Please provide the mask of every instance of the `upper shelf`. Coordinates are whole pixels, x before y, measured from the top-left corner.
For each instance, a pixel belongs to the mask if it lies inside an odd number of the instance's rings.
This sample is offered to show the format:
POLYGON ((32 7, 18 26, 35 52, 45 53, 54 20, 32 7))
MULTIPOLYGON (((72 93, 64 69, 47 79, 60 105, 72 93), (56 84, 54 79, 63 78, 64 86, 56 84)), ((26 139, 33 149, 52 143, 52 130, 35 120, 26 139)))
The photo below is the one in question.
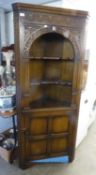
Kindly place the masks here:
POLYGON ((53 60, 51 61, 55 60, 59 60, 72 62, 75 60, 73 58, 69 58, 57 57, 50 57, 42 56, 44 57, 39 56, 41 57, 37 56, 30 56, 32 57, 28 57, 28 59, 33 60, 53 60))

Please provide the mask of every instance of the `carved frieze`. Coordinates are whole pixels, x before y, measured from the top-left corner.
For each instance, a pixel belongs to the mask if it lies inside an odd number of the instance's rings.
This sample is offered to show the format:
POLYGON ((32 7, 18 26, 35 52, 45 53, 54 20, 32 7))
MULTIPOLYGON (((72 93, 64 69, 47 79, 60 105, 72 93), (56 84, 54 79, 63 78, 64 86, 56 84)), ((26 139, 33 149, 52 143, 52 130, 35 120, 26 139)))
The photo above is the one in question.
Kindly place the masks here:
POLYGON ((69 29, 66 27, 60 27, 55 25, 51 25, 45 24, 44 25, 40 24, 36 24, 32 23, 32 24, 28 26, 28 25, 25 24, 24 27, 24 35, 23 48, 24 52, 22 53, 24 53, 23 57, 29 57, 29 51, 32 44, 38 37, 44 34, 52 32, 56 32, 56 33, 60 34, 66 38, 67 38, 72 42, 75 52, 76 59, 79 59, 80 57, 80 31, 78 30, 72 30, 70 27, 69 29))

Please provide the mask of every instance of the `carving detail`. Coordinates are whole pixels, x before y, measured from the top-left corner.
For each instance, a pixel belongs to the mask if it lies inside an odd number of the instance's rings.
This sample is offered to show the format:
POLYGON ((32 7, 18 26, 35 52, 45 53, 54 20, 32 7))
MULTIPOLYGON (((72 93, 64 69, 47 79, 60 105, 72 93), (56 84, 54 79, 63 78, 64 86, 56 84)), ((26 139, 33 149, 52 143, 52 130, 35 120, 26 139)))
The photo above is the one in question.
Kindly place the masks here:
POLYGON ((24 51, 24 55, 22 56, 27 57, 29 56, 29 50, 31 46, 35 39, 44 34, 47 33, 51 32, 56 32, 62 35, 67 38, 72 42, 73 46, 74 46, 76 59, 79 59, 80 57, 80 40, 79 33, 80 33, 79 31, 75 31, 71 29, 69 29, 65 27, 59 27, 55 25, 55 29, 55 31, 53 31, 53 27, 54 27, 53 25, 47 25, 31 24, 32 26, 33 27, 25 25, 24 28, 24 49, 23 47, 24 51))
POLYGON ((27 10, 25 12, 25 24, 26 22, 28 23, 32 23, 30 22, 36 23, 45 24, 47 20, 47 24, 51 24, 54 25, 58 24, 60 26, 64 25, 62 26, 72 27, 79 28, 79 29, 83 27, 84 25, 85 27, 85 22, 84 17, 78 16, 78 18, 77 18, 73 16, 67 15, 63 16, 65 15, 52 14, 41 12, 43 13, 37 12, 35 12, 31 13, 33 12, 29 13, 31 12, 27 10))

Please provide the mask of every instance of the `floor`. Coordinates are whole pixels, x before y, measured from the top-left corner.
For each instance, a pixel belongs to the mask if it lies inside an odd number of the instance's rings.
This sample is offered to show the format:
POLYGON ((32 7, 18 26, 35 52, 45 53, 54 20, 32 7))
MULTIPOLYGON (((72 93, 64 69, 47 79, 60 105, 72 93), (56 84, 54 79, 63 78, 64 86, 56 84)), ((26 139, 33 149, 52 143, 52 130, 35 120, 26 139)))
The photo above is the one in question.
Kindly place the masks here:
POLYGON ((0 160, 0 175, 78 175, 96 175, 96 120, 95 122, 91 127, 89 130, 88 134, 86 138, 80 145, 77 149, 76 152, 75 161, 74 159, 73 163, 67 164, 49 164, 43 165, 45 164, 39 165, 37 165, 26 170, 22 170, 18 168, 18 166, 16 162, 12 165, 8 164, 8 163, 1 159, 0 160))

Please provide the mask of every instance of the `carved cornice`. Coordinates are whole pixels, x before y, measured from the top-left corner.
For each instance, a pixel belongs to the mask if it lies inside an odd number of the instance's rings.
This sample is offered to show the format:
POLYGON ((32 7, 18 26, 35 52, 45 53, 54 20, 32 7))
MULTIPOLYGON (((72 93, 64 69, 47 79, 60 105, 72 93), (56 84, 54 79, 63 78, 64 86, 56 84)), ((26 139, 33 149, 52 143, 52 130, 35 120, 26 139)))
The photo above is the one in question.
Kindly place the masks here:
POLYGON ((85 19, 80 16, 78 18, 73 16, 66 16, 55 14, 47 13, 31 12, 31 13, 28 11, 22 11, 20 12, 24 14, 24 17, 20 16, 20 20, 22 21, 22 19, 24 23, 28 24, 32 23, 32 22, 37 24, 38 23, 43 25, 46 24, 56 25, 74 28, 80 29, 84 28, 85 24, 85 20, 87 19, 85 19))
POLYGON ((13 8, 14 11, 20 11, 22 10, 29 11, 33 12, 34 11, 42 13, 45 12, 43 13, 55 14, 74 16, 78 17, 80 16, 84 18, 85 17, 88 15, 88 12, 86 11, 77 10, 69 9, 60 8, 47 6, 41 5, 26 4, 24 3, 16 3, 12 4, 13 8))

